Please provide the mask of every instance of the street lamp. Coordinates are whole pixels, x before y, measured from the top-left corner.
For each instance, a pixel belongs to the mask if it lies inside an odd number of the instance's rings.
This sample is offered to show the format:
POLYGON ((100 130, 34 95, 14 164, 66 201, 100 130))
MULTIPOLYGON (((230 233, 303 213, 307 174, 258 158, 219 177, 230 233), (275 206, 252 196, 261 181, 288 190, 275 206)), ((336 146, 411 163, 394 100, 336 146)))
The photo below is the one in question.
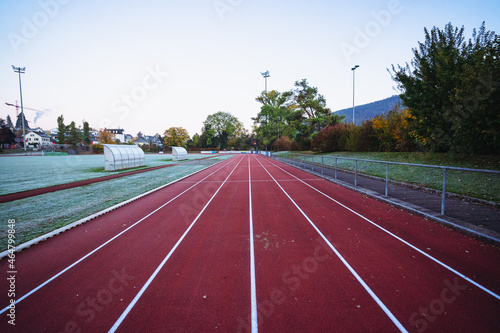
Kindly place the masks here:
POLYGON ((359 69, 359 65, 355 65, 351 70, 353 71, 353 125, 355 125, 355 71, 358 67, 359 69))
POLYGON ((23 102, 22 95, 21 78, 21 74, 24 74, 25 72, 26 67, 20 68, 22 67, 16 67, 12 65, 13 71, 19 74, 20 97, 21 105, 21 118, 23 133, 23 145, 25 152, 26 150, 25 130, 25 124, 24 126, 25 119, 23 111, 23 102))
POLYGON ((262 73, 261 71, 261 75, 265 78, 265 91, 267 94, 267 79, 270 75, 268 70, 266 70, 266 71, 262 73))

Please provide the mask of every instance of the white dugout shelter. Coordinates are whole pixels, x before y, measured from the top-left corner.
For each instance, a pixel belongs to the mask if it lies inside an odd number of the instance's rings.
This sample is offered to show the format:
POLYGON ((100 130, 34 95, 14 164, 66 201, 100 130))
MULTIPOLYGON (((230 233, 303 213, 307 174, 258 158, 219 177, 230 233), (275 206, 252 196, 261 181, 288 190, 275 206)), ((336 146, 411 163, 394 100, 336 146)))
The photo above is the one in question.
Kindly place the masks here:
POLYGON ((173 161, 175 161, 184 160, 188 158, 188 156, 187 152, 185 148, 181 147, 172 146, 172 157, 173 161))
POLYGON ((145 155, 143 151, 139 146, 135 145, 125 145, 107 144, 103 144, 105 161, 105 171, 112 171, 143 166, 145 165, 145 155))

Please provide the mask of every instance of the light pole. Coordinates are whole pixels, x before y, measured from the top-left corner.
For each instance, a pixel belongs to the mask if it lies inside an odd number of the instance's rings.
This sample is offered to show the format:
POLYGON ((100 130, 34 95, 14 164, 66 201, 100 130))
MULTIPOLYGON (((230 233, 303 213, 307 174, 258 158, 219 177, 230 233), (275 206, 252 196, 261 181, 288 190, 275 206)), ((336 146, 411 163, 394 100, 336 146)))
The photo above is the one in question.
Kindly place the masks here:
POLYGON ((22 67, 16 67, 12 65, 13 71, 19 74, 20 97, 21 105, 21 118, 23 133, 23 147, 26 152, 25 128, 24 124, 25 120, 25 119, 23 111, 23 102, 22 95, 21 78, 21 74, 24 74, 25 72, 26 67, 20 68, 22 67))
POLYGON ((265 91, 267 94, 267 79, 270 75, 268 70, 265 70, 267 71, 262 73, 261 71, 261 75, 265 78, 265 91))
POLYGON ((353 71, 353 125, 355 125, 355 71, 358 67, 359 69, 359 65, 355 65, 351 70, 353 71))

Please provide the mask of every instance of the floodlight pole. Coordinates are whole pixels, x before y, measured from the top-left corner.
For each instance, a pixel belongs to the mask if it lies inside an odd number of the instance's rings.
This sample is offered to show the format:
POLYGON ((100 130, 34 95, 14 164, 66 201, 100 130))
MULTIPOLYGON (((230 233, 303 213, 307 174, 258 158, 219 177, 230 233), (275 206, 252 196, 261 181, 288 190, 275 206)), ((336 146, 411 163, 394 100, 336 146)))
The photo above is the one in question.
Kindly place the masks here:
POLYGON ((355 125, 355 71, 359 66, 360 65, 356 65, 351 69, 353 72, 353 125, 355 125))
POLYGON ((267 79, 270 75, 268 70, 266 70, 266 72, 261 73, 262 75, 265 79, 265 91, 267 94, 267 79))
POLYGON ((21 118, 23 133, 23 147, 26 152, 25 128, 25 124, 24 126, 25 119, 23 111, 23 102, 22 93, 21 78, 21 74, 24 74, 25 72, 26 67, 20 68, 22 67, 16 67, 12 65, 13 71, 19 74, 20 97, 21 105, 21 118))

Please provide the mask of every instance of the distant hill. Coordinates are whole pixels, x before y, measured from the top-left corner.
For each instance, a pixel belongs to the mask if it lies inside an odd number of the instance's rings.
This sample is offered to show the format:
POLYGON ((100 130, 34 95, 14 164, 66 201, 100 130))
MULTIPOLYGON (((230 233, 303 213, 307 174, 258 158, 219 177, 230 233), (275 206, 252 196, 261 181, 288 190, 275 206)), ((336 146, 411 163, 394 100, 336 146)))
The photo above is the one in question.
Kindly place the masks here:
MULTIPOLYGON (((398 104, 402 104, 402 102, 398 95, 394 95, 394 96, 378 101, 367 104, 355 106, 355 119, 356 125, 359 125, 365 120, 371 119, 379 115, 386 114, 398 104)), ((347 116, 342 120, 346 123, 352 123, 352 107, 344 109, 333 112, 334 114, 347 116)))

